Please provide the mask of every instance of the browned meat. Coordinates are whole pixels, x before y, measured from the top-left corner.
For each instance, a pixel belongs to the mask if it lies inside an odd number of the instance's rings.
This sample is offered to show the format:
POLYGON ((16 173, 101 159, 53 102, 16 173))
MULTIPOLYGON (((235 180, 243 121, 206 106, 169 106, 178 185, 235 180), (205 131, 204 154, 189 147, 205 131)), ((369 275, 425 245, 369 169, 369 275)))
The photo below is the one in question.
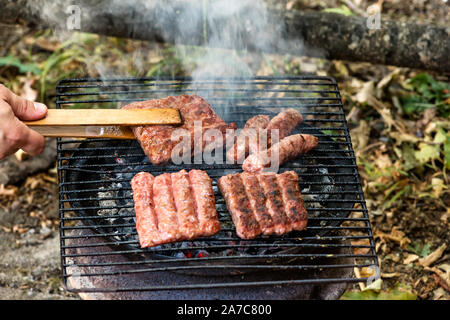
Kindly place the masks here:
POLYGON ((263 234, 273 234, 275 230, 274 222, 266 206, 266 200, 264 191, 260 184, 258 179, 258 175, 253 174, 244 172, 240 174, 242 179, 249 202, 252 209, 261 228, 263 234))
POLYGON ((236 228, 237 235, 242 238, 247 239, 252 239, 259 235, 262 231, 249 202, 240 174, 232 174, 222 177, 218 181, 218 186, 226 201, 227 207, 230 213, 236 228))
POLYGON ((295 230, 299 231, 305 229, 307 224, 307 216, 303 201, 298 184, 298 176, 294 171, 289 171, 281 174, 269 173, 245 173, 232 174, 221 177, 218 181, 219 190, 225 198, 226 204, 236 228, 236 232, 239 237, 245 239, 251 239, 256 237, 261 234, 267 235, 272 234, 276 234, 280 235, 295 230))
POLYGON ((138 231, 140 243, 141 247, 148 247, 156 245, 155 241, 160 241, 160 235, 158 229, 158 223, 154 209, 153 198, 153 188, 154 176, 145 172, 141 172, 136 174, 131 181, 133 192, 134 205, 136 214, 136 228, 138 231))
POLYGON ((302 230, 306 228, 307 220, 307 214, 302 197, 298 195, 300 195, 300 191, 298 181, 298 176, 292 171, 288 171, 281 174, 276 175, 277 181, 281 189, 281 192, 284 205, 284 211, 291 222, 294 230, 302 230))
POLYGON ((190 181, 188 172, 186 170, 182 170, 171 174, 171 178, 173 195, 178 214, 178 220, 180 232, 188 239, 193 239, 201 235, 198 218, 195 209, 195 202, 192 193, 190 181))
MULTIPOLYGON (((299 112, 294 109, 288 109, 281 112, 276 116, 272 118, 266 129, 268 130, 269 134, 269 140, 271 135, 271 130, 278 130, 279 135, 278 138, 280 140, 288 136, 297 125, 303 122, 303 117, 299 112)), ((267 146, 270 147, 270 145, 267 146)))
POLYGON ((220 231, 220 225, 217 214, 211 180, 205 171, 193 170, 189 172, 183 170, 175 173, 165 173, 155 177, 148 173, 142 172, 135 175, 131 182, 135 204, 136 226, 141 247, 148 247, 178 241, 194 239, 200 236, 210 236, 220 231))
POLYGON ((154 209, 157 215, 158 227, 162 239, 172 242, 182 238, 178 228, 177 213, 173 197, 171 181, 171 176, 169 173, 165 173, 155 177, 153 188, 153 195, 154 209))
MULTIPOLYGON (((213 110, 205 99, 195 95, 182 95, 178 96, 170 96, 164 99, 157 99, 131 103, 123 107, 127 109, 140 108, 177 108, 180 112, 183 121, 183 125, 178 127, 169 125, 147 126, 140 126, 132 128, 137 140, 152 164, 164 164, 171 160, 172 151, 176 145, 182 141, 182 137, 175 139, 171 139, 173 132, 178 129, 186 129, 190 136, 192 141, 202 146, 202 150, 206 148, 210 148, 214 141, 207 142, 202 138, 202 141, 194 141, 194 120, 202 125, 202 131, 200 137, 202 137, 204 132, 209 129, 217 129, 224 135, 227 129, 236 129, 236 125, 233 123, 228 124, 219 117, 213 110)), ((194 150, 194 143, 191 143, 191 150, 194 150)))
POLYGON ((276 178, 276 174, 272 173, 264 173, 257 176, 264 191, 266 198, 266 206, 270 215, 271 215, 274 225, 274 232, 279 235, 289 232, 293 230, 292 221, 289 220, 284 210, 283 197, 282 199, 281 189, 276 178))
POLYGON ((279 142, 280 143, 275 144, 268 149, 248 156, 243 163, 242 167, 244 171, 251 172, 261 172, 272 166, 271 157, 275 157, 278 152, 278 166, 280 166, 286 162, 296 158, 302 154, 308 152, 318 146, 318 138, 312 135, 306 134, 297 134, 286 137, 279 142))
POLYGON ((205 171, 197 170, 191 170, 189 173, 191 188, 195 204, 195 211, 197 215, 201 232, 205 236, 211 235, 220 231, 220 224, 218 220, 218 215, 215 206, 215 199, 212 187, 212 180, 205 171))
POLYGON ((281 112, 272 119, 265 115, 258 115, 251 118, 247 121, 245 126, 236 139, 234 146, 227 151, 227 163, 242 163, 247 156, 264 150, 270 147, 272 142, 271 139, 274 130, 278 131, 278 139, 280 140, 289 135, 294 128, 303 121, 302 115, 294 109, 288 109, 281 112))
POLYGON ((257 151, 259 143, 259 130, 266 128, 270 120, 269 116, 263 115, 258 115, 249 119, 237 137, 233 147, 228 150, 226 154, 227 162, 230 163, 242 163, 247 156, 247 155, 257 151))

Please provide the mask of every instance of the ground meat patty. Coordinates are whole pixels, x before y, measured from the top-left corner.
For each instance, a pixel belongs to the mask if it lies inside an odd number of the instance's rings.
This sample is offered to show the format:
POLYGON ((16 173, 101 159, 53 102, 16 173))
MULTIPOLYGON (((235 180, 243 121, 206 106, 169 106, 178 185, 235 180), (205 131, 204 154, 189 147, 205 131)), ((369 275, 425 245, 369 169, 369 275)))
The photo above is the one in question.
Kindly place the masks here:
POLYGON ((269 173, 244 173, 232 174, 221 177, 218 181, 218 187, 225 199, 228 210, 235 225, 237 234, 240 238, 247 239, 252 239, 262 234, 266 235, 273 234, 281 235, 294 230, 305 230, 307 223, 307 215, 303 200, 298 185, 298 176, 294 171, 289 171, 281 174, 269 173))
POLYGON ((259 130, 266 128, 270 120, 269 116, 263 115, 258 115, 249 119, 246 123, 244 127, 236 138, 233 146, 227 151, 226 155, 227 163, 242 163, 247 156, 252 153, 257 152, 259 143, 259 130))
POLYGON ((155 241, 161 241, 161 236, 158 230, 158 223, 154 209, 153 196, 153 189, 154 177, 149 173, 141 172, 136 174, 131 181, 133 192, 134 205, 136 214, 136 229, 138 230, 140 243, 142 247, 148 247, 156 245, 155 241))
POLYGON ((217 233, 220 229, 220 225, 215 207, 215 199, 212 187, 212 180, 205 171, 197 170, 191 170, 189 173, 191 188, 195 205, 195 211, 198 218, 200 228, 202 235, 206 236, 217 233))
MULTIPOLYGON (((204 141, 203 136, 204 132, 209 129, 217 129, 225 136, 227 129, 237 129, 234 123, 227 123, 220 118, 214 111, 206 100, 199 96, 195 95, 182 95, 178 96, 170 96, 164 99, 156 99, 132 103, 122 107, 126 109, 165 108, 177 108, 180 112, 183 122, 181 126, 162 125, 142 126, 132 127, 133 132, 145 153, 152 164, 161 164, 168 163, 171 159, 172 151, 184 138, 180 136, 172 140, 172 135, 175 130, 184 129, 191 139, 190 148, 192 152, 194 149, 194 142, 201 146, 197 152, 201 152, 206 148, 211 148, 210 144, 213 144, 220 141, 204 141), (194 122, 201 124, 201 131, 199 137, 200 141, 194 141, 194 122)), ((194 157, 194 151, 190 154, 194 157)))
POLYGON ((318 146, 318 138, 312 135, 306 134, 297 134, 286 137, 278 143, 272 146, 268 149, 248 156, 243 163, 242 168, 244 171, 251 172, 261 172, 268 168, 270 168, 272 164, 272 154, 275 158, 278 152, 278 166, 280 166, 286 162, 296 158, 302 154, 308 152, 318 146))
POLYGON ((135 175, 131 181, 136 217, 136 227, 142 248, 178 241, 189 240, 202 236, 210 236, 220 232, 220 225, 217 214, 211 180, 205 171, 193 170, 189 172, 183 170, 175 173, 165 173, 155 177, 148 173, 142 172, 135 175))
POLYGON ((218 181, 218 186, 226 201, 227 207, 231 215, 234 224, 235 224, 237 235, 242 238, 247 239, 251 239, 261 234, 262 230, 251 207, 251 205, 246 193, 244 185, 240 176, 240 174, 232 174, 220 178, 218 181))

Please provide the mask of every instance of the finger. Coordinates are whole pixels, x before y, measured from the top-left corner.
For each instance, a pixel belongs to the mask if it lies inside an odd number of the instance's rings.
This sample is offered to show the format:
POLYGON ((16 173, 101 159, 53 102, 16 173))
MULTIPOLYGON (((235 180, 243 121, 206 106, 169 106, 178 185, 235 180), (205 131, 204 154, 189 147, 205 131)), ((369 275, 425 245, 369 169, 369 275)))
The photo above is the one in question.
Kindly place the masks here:
POLYGON ((33 156, 38 155, 42 153, 45 147, 45 139, 42 135, 26 126, 21 123, 24 127, 24 134, 26 135, 26 139, 24 141, 20 146, 21 149, 29 154, 33 156))
POLYGON ((16 118, 14 118, 10 123, 9 130, 5 132, 5 137, 10 148, 13 152, 18 149, 22 149, 31 155, 37 155, 41 153, 44 149, 45 145, 45 141, 44 137, 35 131, 26 126, 26 125, 16 118))
POLYGON ((37 120, 43 118, 47 113, 47 108, 44 104, 30 101, 18 96, 2 85, 0 85, 0 98, 7 102, 11 107, 14 113, 19 119, 24 120, 37 120))

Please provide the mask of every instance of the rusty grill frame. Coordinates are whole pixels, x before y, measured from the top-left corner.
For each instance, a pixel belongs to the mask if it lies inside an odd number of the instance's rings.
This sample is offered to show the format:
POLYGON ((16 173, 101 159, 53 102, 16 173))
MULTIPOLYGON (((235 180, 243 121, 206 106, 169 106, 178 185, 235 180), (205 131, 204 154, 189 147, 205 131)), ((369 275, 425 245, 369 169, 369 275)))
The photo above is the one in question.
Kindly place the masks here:
MULTIPOLYGON (((210 244, 213 239, 212 249, 222 240, 222 246, 232 248, 274 245, 274 241, 282 241, 276 245, 297 249, 280 254, 243 256, 235 253, 225 257, 182 258, 166 259, 156 258, 145 250, 117 241, 102 229, 102 219, 96 219, 93 224, 91 217, 80 215, 83 210, 104 210, 104 206, 79 206, 85 201, 100 201, 92 196, 92 186, 101 186, 108 182, 97 179, 81 181, 67 181, 73 171, 120 170, 120 163, 104 167, 103 160, 112 154, 105 154, 104 144, 113 141, 106 139, 57 139, 60 216, 61 262, 63 283, 69 292, 107 292, 194 289, 252 286, 289 285, 364 282, 370 278, 342 277, 321 277, 322 270, 372 267, 378 270, 378 262, 366 205, 339 90, 336 82, 332 77, 312 76, 225 78, 206 78, 195 81, 189 77, 177 78, 166 78, 64 79, 57 83, 57 108, 78 107, 116 107, 120 104, 184 93, 195 93, 204 97, 224 120, 237 122, 233 115, 243 117, 237 126, 242 129, 244 121, 254 115, 263 113, 273 115, 287 107, 299 108, 306 119, 298 131, 304 133, 319 133, 319 150, 301 157, 303 161, 318 161, 319 164, 298 163, 286 164, 286 168, 313 170, 322 167, 321 159, 340 162, 329 167, 346 170, 333 173, 346 181, 332 181, 342 191, 317 191, 305 192, 311 197, 327 194, 335 206, 320 208, 308 207, 316 200, 304 200, 309 214, 314 213, 309 219, 307 231, 295 232, 283 237, 260 237, 248 243, 234 236, 231 240, 240 240, 238 244, 229 245, 230 238, 221 234, 200 241, 210 244), (205 272, 205 282, 192 282, 158 285, 146 284, 137 286, 88 288, 83 286, 73 287, 67 282, 70 277, 115 277, 147 272, 181 272, 191 270, 205 272), (272 281, 266 279, 247 281, 229 275, 229 282, 207 275, 208 270, 222 271, 230 268, 240 273, 265 271, 279 274, 272 281), (78 259, 90 256, 123 256, 123 260, 97 265, 77 263, 78 259), (84 229, 92 231, 89 245, 73 244, 71 240, 84 237, 72 233, 84 229), (95 162, 83 167, 73 163, 78 159, 88 159, 95 162), (84 247, 103 248, 102 252, 79 253, 84 247), (90 268, 88 273, 74 273, 70 270, 74 266, 90 268), (97 156, 92 156, 88 151, 98 152, 97 156), (274 259, 275 264, 269 264, 267 259, 274 259), (299 259, 297 263, 292 263, 291 259, 299 259), (345 199, 338 198, 343 194, 347 195, 345 199), (282 272, 290 272, 284 278, 282 272)), ((225 170, 240 171, 240 165, 171 165, 161 168, 147 164, 148 171, 177 171, 183 169, 225 170)), ((323 182, 308 182, 309 177, 319 174, 299 172, 301 188, 311 185, 319 185, 323 182)), ((227 219, 222 198, 216 193, 216 200, 221 219, 227 219)), ((137 146, 134 151, 144 154, 137 146)), ((233 232, 228 227, 224 231, 233 232)))

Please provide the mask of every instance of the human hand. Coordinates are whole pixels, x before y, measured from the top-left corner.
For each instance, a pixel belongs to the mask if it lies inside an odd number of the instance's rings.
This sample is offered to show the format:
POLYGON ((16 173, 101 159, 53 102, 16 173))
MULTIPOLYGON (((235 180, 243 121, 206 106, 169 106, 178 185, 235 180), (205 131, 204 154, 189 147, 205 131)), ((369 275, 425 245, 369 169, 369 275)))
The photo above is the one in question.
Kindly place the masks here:
POLYGON ((19 148, 32 155, 38 155, 44 150, 45 144, 45 140, 43 136, 26 126, 21 120, 37 120, 43 118, 47 113, 47 107, 43 104, 29 101, 18 96, 13 93, 7 88, 0 83, 0 160, 9 155, 15 153, 19 148))

